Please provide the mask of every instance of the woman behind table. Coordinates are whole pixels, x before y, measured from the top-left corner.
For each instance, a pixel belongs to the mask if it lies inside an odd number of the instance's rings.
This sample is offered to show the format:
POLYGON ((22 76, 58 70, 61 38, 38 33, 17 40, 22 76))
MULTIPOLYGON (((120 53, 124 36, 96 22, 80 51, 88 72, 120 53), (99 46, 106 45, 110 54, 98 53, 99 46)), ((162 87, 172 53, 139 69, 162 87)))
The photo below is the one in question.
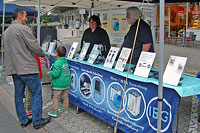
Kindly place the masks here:
POLYGON ((91 52, 94 45, 95 44, 102 44, 103 46, 102 55, 105 59, 110 49, 110 43, 109 38, 107 33, 104 29, 100 27, 101 25, 101 23, 99 17, 95 15, 94 15, 89 18, 89 24, 90 28, 86 29, 82 37, 81 44, 81 50, 83 46, 83 42, 90 43, 90 46, 89 47, 86 55, 89 55, 91 52))

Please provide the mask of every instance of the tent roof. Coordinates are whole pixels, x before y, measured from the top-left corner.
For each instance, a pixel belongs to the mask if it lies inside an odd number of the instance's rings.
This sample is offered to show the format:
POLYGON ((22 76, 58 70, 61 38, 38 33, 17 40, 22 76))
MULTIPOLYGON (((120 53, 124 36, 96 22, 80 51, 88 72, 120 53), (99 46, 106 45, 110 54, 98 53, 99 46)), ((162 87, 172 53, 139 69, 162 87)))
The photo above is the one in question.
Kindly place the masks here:
MULTIPOLYGON (((86 8, 90 8, 95 7, 93 8, 110 7, 115 7, 119 5, 124 5, 130 3, 130 1, 125 1, 109 0, 41 0, 40 3, 42 5, 50 6, 55 7, 55 6, 66 7, 77 7, 86 8)), ((5 0, 7 4, 8 3, 9 3, 21 5, 36 5, 38 4, 38 0, 5 0)))
MULTIPOLYGON (((13 4, 5 4, 5 16, 12 16, 14 10, 18 8, 22 8, 22 9, 26 10, 28 16, 34 16, 34 14, 35 12, 37 16, 37 11, 36 11, 32 9, 31 9, 21 6, 13 4)), ((0 16, 3 16, 3 0, 0 0, 0 16)))
MULTIPOLYGON (((64 7, 73 7, 90 8, 96 8, 109 7, 113 7, 122 6, 130 3, 131 2, 146 2, 148 1, 150 3, 159 3, 160 0, 40 0, 40 4, 46 6, 52 7, 52 8, 57 6, 64 7)), ((38 5, 38 0, 5 0, 6 3, 21 5, 38 5)), ((166 3, 186 2, 199 2, 199 0, 165 0, 166 3)))
MULTIPOLYGON (((199 0, 165 0, 165 3, 171 3, 184 2, 199 2, 199 0)), ((147 2, 148 1, 150 3, 158 3, 161 1, 159 0, 125 0, 123 1, 127 1, 140 2, 144 2, 142 1, 147 2)))

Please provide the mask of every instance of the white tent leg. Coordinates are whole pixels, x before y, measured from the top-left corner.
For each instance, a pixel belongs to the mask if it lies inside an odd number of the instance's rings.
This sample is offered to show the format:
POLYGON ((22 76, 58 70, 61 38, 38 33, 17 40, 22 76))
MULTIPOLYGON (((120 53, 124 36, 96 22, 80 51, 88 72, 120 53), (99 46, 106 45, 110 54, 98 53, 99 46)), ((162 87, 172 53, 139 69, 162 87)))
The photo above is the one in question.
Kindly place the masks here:
POLYGON ((162 109, 163 93, 163 72, 164 56, 164 11, 165 7, 164 9, 165 0, 160 0, 160 39, 159 54, 159 79, 158 94, 158 113, 157 128, 157 132, 160 133, 161 131, 161 115, 162 109))
POLYGON ((38 43, 40 46, 40 0, 38 0, 38 10, 37 23, 37 37, 38 43))
POLYGON ((1 61, 1 66, 0 70, 3 75, 4 71, 4 40, 3 42, 4 38, 4 28, 5 24, 4 26, 5 22, 5 4, 4 0, 3 1, 3 14, 2 25, 2 29, 1 42, 1 55, 2 53, 1 58, 2 58, 1 61))

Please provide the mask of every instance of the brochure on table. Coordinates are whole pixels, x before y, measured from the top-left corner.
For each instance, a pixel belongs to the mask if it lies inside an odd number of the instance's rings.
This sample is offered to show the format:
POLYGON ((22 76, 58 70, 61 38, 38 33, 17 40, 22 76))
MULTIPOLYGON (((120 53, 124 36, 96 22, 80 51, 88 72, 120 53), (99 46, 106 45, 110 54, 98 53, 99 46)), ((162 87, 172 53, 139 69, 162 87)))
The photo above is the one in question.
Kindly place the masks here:
POLYGON ((79 56, 79 60, 83 61, 87 52, 90 45, 90 43, 83 42, 83 46, 79 56))
POLYGON ((94 44, 93 48, 91 52, 87 61, 89 63, 94 64, 95 60, 96 60, 100 53, 100 49, 101 50, 99 46, 100 45, 94 44))
POLYGON ((42 49, 46 52, 48 48, 48 42, 44 42, 42 45, 42 49))
POLYGON ((77 46, 78 46, 78 42, 73 42, 72 46, 71 47, 67 57, 71 59, 72 59, 75 53, 77 46))
POLYGON ((104 67, 112 68, 112 67, 114 63, 116 58, 119 51, 119 48, 117 47, 111 47, 108 54, 106 59, 104 63, 104 67))
POLYGON ((54 42, 50 42, 49 46, 48 53, 53 53, 55 49, 56 45, 56 43, 54 42))
POLYGON ((149 73, 153 64, 156 54, 157 53, 147 52, 142 51, 137 64, 136 67, 135 72, 134 70, 134 75, 140 76, 143 77, 148 78, 149 73))
POLYGON ((123 47, 119 57, 116 65, 115 68, 116 69, 120 71, 124 71, 127 61, 131 52, 131 50, 132 49, 123 47))
POLYGON ((183 57, 175 56, 171 55, 168 62, 167 66, 165 70, 163 78, 163 82, 169 84, 177 86, 181 77, 183 73, 184 68, 187 60, 187 57, 183 57))

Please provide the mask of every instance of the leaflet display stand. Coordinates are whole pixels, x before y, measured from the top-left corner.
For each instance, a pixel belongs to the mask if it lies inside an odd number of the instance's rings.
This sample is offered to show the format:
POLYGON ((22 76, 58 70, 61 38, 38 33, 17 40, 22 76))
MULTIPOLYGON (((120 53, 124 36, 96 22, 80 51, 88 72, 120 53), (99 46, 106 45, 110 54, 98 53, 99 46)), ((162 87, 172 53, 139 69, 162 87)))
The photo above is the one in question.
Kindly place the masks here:
POLYGON ((78 46, 78 42, 73 42, 72 46, 71 47, 67 57, 71 59, 72 59, 75 53, 77 46, 78 46))
POLYGON ((119 57, 116 65, 115 68, 116 69, 120 71, 124 71, 127 61, 131 52, 131 50, 132 49, 123 47, 119 57))
POLYGON ((112 68, 113 65, 117 56, 119 49, 120 48, 115 47, 111 47, 108 54, 104 64, 104 67, 112 68))
POLYGON ((54 52, 56 45, 56 43, 54 42, 50 42, 48 50, 49 51, 47 52, 52 54, 54 52))
POLYGON ((134 70, 134 75, 140 76, 143 77, 148 78, 149 74, 150 71, 154 61, 156 54, 157 53, 147 52, 142 51, 137 64, 136 67, 135 72, 134 70))
POLYGON ((90 43, 83 42, 83 47, 80 53, 78 60, 79 60, 83 61, 87 52, 90 45, 90 43))
POLYGON ((163 76, 163 82, 169 84, 173 85, 178 86, 180 80, 182 75, 183 75, 183 71, 187 60, 187 57, 183 57, 175 56, 171 55, 169 59, 168 63, 163 76))
POLYGON ((44 42, 42 45, 42 47, 43 51, 47 52, 48 48, 48 44, 50 44, 48 42, 44 42))
POLYGON ((99 46, 100 45, 94 44, 93 48, 91 52, 87 61, 88 63, 93 64, 94 64, 95 60, 96 60, 100 53, 100 49, 101 50, 99 46))

